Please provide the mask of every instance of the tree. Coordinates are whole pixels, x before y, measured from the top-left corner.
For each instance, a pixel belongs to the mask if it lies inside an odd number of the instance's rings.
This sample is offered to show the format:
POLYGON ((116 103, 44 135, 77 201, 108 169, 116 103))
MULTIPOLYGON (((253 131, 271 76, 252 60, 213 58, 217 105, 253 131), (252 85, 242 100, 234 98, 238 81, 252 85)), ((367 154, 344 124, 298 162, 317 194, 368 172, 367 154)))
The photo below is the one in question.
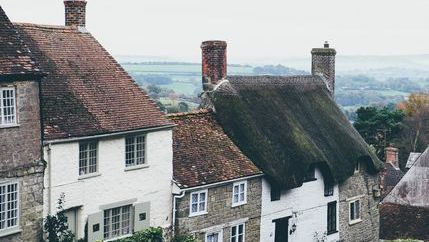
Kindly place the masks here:
POLYGON ((48 242, 73 242, 75 235, 68 229, 67 218, 65 214, 64 206, 65 196, 63 192, 57 202, 58 203, 57 207, 58 211, 56 215, 48 215, 44 222, 44 228, 47 234, 48 242))
POLYGON ((402 135, 403 143, 402 144, 404 152, 408 153, 410 152, 421 151, 425 149, 429 143, 429 94, 423 93, 414 93, 409 96, 408 100, 397 105, 398 109, 403 110, 406 116, 403 122, 404 126, 402 131, 402 135))
POLYGON ((189 105, 185 102, 179 102, 178 104, 178 108, 179 112, 188 112, 189 110, 189 105))
POLYGON ((374 107, 361 107, 356 111, 357 117, 354 126, 357 130, 362 136, 368 144, 372 145, 375 149, 378 157, 384 161, 384 150, 389 143, 393 142, 400 137, 400 134, 402 127, 401 121, 402 122, 405 116, 403 111, 399 110, 392 109, 387 107, 380 108, 374 107))

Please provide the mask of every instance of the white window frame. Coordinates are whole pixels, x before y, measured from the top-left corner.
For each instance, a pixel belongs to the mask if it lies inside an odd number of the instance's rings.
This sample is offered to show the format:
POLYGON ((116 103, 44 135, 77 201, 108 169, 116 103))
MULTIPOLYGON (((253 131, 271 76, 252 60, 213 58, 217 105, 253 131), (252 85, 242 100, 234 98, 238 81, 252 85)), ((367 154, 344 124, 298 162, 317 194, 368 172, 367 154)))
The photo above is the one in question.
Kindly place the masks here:
POLYGON ((80 142, 79 145, 79 156, 78 169, 79 177, 83 178, 84 177, 88 177, 93 176, 98 174, 99 167, 98 156, 99 156, 98 151, 98 141, 94 140, 92 140, 90 141, 80 142), (87 145, 88 147, 86 151, 86 168, 87 172, 81 174, 81 146, 83 145, 87 145), (90 172, 90 163, 91 157, 90 159, 91 150, 88 146, 92 144, 96 145, 95 146, 95 171, 90 172))
POLYGON ((247 180, 243 181, 233 183, 232 194, 232 207, 234 207, 242 205, 247 203, 247 180), (240 200, 240 195, 243 194, 244 192, 244 200, 240 200), (239 196, 238 197, 238 202, 235 202, 235 195, 239 196), (244 191, 240 190, 241 185, 244 185, 244 191), (238 194, 236 194, 235 189, 237 186, 238 188, 238 194))
POLYGON ((139 135, 134 135, 125 137, 125 168, 131 168, 147 166, 147 153, 146 155, 147 147, 147 135, 145 134, 137 134, 139 135), (139 162, 139 160, 137 157, 139 150, 137 150, 137 139, 139 138, 143 138, 144 143, 143 144, 143 162, 139 162), (127 158, 127 154, 129 153, 127 150, 127 140, 130 140, 128 139, 133 139, 133 145, 134 147, 132 152, 133 152, 134 157, 132 158, 132 162, 128 164, 127 162, 131 159, 127 158))
POLYGON ((230 227, 231 232, 230 233, 230 242, 238 242, 238 239, 240 235, 244 236, 242 241, 244 242, 246 237, 245 235, 246 233, 246 228, 245 223, 240 223, 242 224, 238 224, 230 227), (243 226, 243 232, 244 233, 240 234, 239 233, 239 227, 242 226, 243 226), (232 234, 234 226, 236 229, 236 234, 234 235, 232 234))
MULTIPOLYGON (((360 199, 356 199, 349 201, 348 211, 349 217, 349 225, 355 224, 360 222, 362 221, 361 217, 362 211, 362 204, 360 199), (359 209, 358 216, 360 217, 352 219, 351 208, 352 204, 355 204, 357 201, 359 205, 359 209)), ((356 211, 356 208, 353 210, 356 211)))
POLYGON ((208 191, 207 189, 205 190, 201 190, 190 193, 189 208, 189 217, 196 216, 200 215, 207 214, 208 208, 207 209, 208 201, 208 191), (193 195, 194 195, 197 194, 197 212, 193 212, 192 209, 192 204, 193 206, 192 199, 193 195), (201 202, 200 199, 201 194, 205 193, 203 194, 205 194, 204 208, 206 209, 200 211, 199 206, 201 202))
POLYGON ((16 88, 14 87, 0 87, 0 127, 16 126, 18 124, 17 105, 16 88), (3 91, 12 91, 13 93, 13 106, 9 106, 13 108, 13 119, 14 119, 12 123, 5 123, 4 110, 3 102, 4 98, 3 95, 3 91))
MULTIPOLYGON (((12 185, 16 185, 16 192, 15 190, 16 195, 16 199, 13 200, 13 202, 16 202, 16 217, 13 218, 16 219, 16 224, 12 226, 7 227, 7 220, 6 216, 7 216, 9 210, 5 210, 5 215, 4 223, 6 223, 4 228, 0 230, 0 237, 9 235, 20 231, 20 208, 20 187, 19 182, 16 181, 12 182, 0 182, 0 187, 5 187, 2 189, 7 189, 7 186, 12 185)), ((5 206, 7 206, 7 203, 11 201, 6 201, 7 197, 7 194, 4 198, 5 206)), ((1 219, 1 213, 0 215, 0 221, 1 219)), ((1 205, 1 200, 0 202, 0 207, 1 205)))
POLYGON ((133 233, 134 227, 134 209, 132 205, 130 204, 131 205, 126 205, 107 209, 103 210, 103 219, 102 228, 99 228, 102 230, 103 238, 106 241, 114 240, 125 237, 129 236, 133 233), (120 209, 119 218, 119 235, 112 235, 112 211, 115 209, 120 209), (129 209, 129 216, 128 223, 129 232, 125 234, 123 232, 123 221, 124 223, 123 216, 124 214, 123 209, 126 207, 130 208, 129 209), (106 212, 110 213, 109 214, 109 226, 108 237, 105 237, 106 217, 106 212))
POLYGON ((206 231, 205 238, 205 242, 209 242, 208 237, 209 236, 213 234, 218 234, 218 242, 223 242, 223 231, 222 229, 220 230, 213 231, 207 232, 206 231))

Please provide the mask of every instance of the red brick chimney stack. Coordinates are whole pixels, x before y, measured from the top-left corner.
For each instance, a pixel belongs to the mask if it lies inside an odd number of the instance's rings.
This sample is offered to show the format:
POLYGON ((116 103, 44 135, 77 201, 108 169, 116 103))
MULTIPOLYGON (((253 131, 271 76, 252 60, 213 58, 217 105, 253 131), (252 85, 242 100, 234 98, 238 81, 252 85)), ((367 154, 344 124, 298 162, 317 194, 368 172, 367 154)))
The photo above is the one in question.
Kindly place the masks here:
POLYGON ((86 21, 86 4, 87 4, 86 0, 64 0, 65 10, 65 25, 68 26, 85 27, 86 21))
POLYGON ((202 75, 203 91, 209 91, 213 90, 214 86, 221 80, 225 79, 227 75, 227 43, 224 41, 213 40, 211 41, 204 41, 201 46, 202 52, 202 75))
POLYGON ((387 147, 386 149, 385 147, 385 155, 386 163, 391 163, 395 168, 399 168, 399 159, 398 154, 399 156, 399 152, 398 148, 391 147, 387 147))

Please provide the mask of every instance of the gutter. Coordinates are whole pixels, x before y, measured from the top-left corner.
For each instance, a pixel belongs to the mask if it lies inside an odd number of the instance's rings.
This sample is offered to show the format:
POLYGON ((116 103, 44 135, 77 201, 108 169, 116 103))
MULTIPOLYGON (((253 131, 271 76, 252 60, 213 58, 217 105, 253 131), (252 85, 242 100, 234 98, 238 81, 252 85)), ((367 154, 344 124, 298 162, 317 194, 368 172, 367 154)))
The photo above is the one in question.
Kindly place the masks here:
POLYGON ((80 137, 68 138, 44 141, 43 144, 44 145, 72 142, 91 139, 95 139, 109 137, 119 136, 136 133, 142 132, 157 131, 166 129, 170 129, 176 126, 178 126, 174 124, 169 124, 171 125, 167 125, 158 127, 146 128, 142 129, 125 131, 112 133, 95 135, 91 136, 86 136, 80 137))
POLYGON ((52 214, 51 213, 51 144, 48 144, 47 155, 48 155, 47 159, 48 165, 47 163, 48 169, 48 215, 52 214))
POLYGON ((177 208, 176 207, 176 199, 180 199, 184 197, 186 192, 181 190, 182 191, 178 194, 173 194, 173 205, 172 226, 172 236, 174 239, 175 235, 175 224, 177 208))
POLYGON ((213 187, 230 183, 243 180, 255 178, 265 176, 263 175, 265 174, 261 173, 259 174, 248 176, 238 178, 224 181, 198 186, 191 187, 187 188, 179 189, 182 191, 188 191, 193 190, 206 188, 213 187))

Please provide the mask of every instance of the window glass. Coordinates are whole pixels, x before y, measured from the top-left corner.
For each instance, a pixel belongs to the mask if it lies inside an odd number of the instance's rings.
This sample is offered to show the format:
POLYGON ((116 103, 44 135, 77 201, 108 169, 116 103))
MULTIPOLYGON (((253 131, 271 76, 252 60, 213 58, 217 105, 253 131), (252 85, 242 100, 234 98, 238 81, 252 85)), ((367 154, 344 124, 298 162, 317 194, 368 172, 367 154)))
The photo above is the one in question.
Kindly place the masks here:
POLYGON ((9 184, 0 185, 0 231, 5 229, 14 227, 18 225, 18 215, 19 217, 18 204, 19 200, 18 195, 18 183, 13 183, 9 184))
POLYGON ((126 167, 127 167, 144 164, 145 162, 145 136, 143 135, 138 136, 127 137, 126 139, 125 150, 125 157, 126 155, 125 163, 126 167))
POLYGON ((13 88, 0 88, 0 125, 7 125, 16 124, 16 108, 15 93, 15 89, 13 88))
POLYGON ((131 210, 131 205, 130 205, 104 210, 104 239, 109 239, 117 237, 124 235, 131 234, 132 230, 131 229, 131 223, 132 219, 131 210))

